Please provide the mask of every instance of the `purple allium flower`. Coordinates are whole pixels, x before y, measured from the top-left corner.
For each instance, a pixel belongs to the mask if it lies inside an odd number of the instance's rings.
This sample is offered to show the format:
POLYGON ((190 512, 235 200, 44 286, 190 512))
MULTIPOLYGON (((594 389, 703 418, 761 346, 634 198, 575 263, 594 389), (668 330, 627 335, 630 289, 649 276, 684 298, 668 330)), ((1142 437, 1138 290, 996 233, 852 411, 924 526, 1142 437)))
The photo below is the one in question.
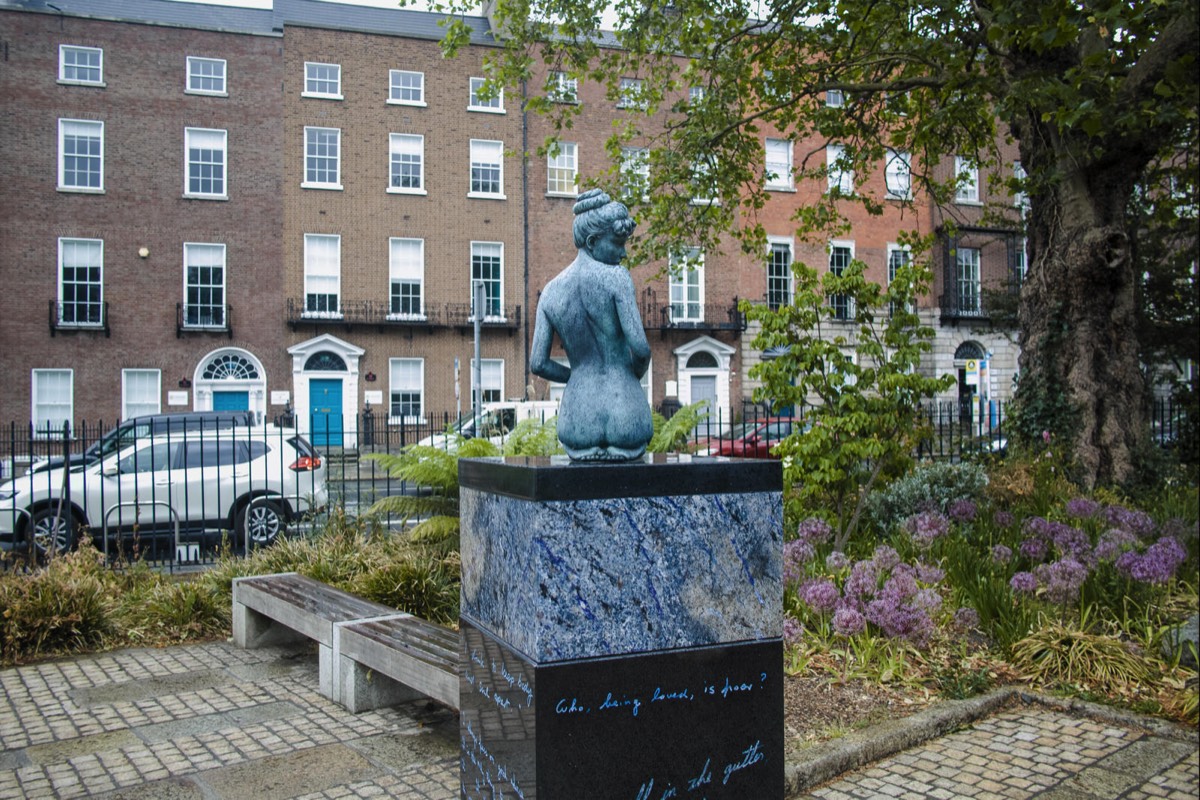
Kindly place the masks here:
POLYGON ((800 622, 789 616, 785 616, 783 624, 783 637, 785 645, 792 646, 798 644, 804 632, 804 628, 800 622))
POLYGON ((812 545, 807 542, 799 540, 794 540, 784 545, 783 554, 783 576, 785 584, 795 582, 803 576, 805 564, 813 558, 814 554, 812 545))
POLYGON ((996 526, 1002 528, 1006 528, 1012 525, 1015 520, 1014 515, 1006 511, 996 511, 993 516, 993 521, 996 526))
POLYGON ((915 596, 919 589, 915 576, 911 571, 902 571, 898 569, 888 579, 881 590, 877 593, 877 597, 885 597, 890 598, 898 602, 907 600, 915 596))
POLYGON ((834 551, 827 556, 825 563, 827 569, 832 572, 837 572, 842 570, 849 566, 850 562, 849 558, 841 551, 834 551))
POLYGON ((1148 539, 1156 530, 1156 526, 1152 518, 1146 513, 1141 511, 1128 509, 1122 506, 1116 505, 1107 507, 1106 514, 1109 524, 1115 527, 1132 533, 1144 539, 1148 539))
POLYGON ((1039 537, 1033 537, 1020 542, 1019 550, 1022 555, 1033 561, 1040 561, 1045 558, 1048 548, 1047 542, 1043 539, 1039 537))
POLYGON ((1132 551, 1122 554, 1115 563, 1119 572, 1138 581, 1154 584, 1167 583, 1174 575, 1178 568, 1187 558, 1186 549, 1173 537, 1163 536, 1142 554, 1138 555, 1132 551))
POLYGON ((960 607, 954 612, 952 624, 955 629, 962 631, 966 631, 979 628, 980 623, 980 618, 978 613, 974 608, 968 607, 960 607))
POLYGON ((1036 591, 1037 587, 1037 579, 1031 572, 1016 572, 1010 580, 1010 586, 1015 592, 1022 593, 1032 593, 1036 591))
POLYGON ((867 620, 878 627, 889 637, 905 639, 919 645, 924 644, 932 632, 933 624, 927 612, 911 603, 897 602, 894 597, 881 596, 868 604, 865 616, 867 620))
POLYGON ((878 545, 874 552, 872 559, 880 572, 886 572, 898 566, 901 562, 901 558, 895 549, 887 545, 878 545))
POLYGON ((1050 527, 1050 536, 1060 555, 1083 562, 1091 558, 1091 546, 1089 536, 1081 530, 1061 522, 1051 522, 1050 527))
POLYGON ((1038 516, 1028 517, 1023 523, 1022 530, 1028 535, 1043 538, 1049 538, 1051 531, 1051 526, 1049 521, 1042 517, 1038 516))
POLYGON ((874 595, 878 584, 880 569, 873 560, 862 560, 854 563, 851 568, 851 572, 844 585, 844 593, 849 597, 865 598, 874 595))
POLYGON ((934 613, 938 611, 942 604, 942 599, 935 589, 928 588, 918 590, 912 601, 914 606, 927 612, 934 613))
POLYGON ((949 532, 950 522, 946 517, 937 512, 923 512, 909 518, 906 522, 906 528, 912 536, 915 543, 919 546, 925 548, 929 547, 933 541, 949 532))
POLYGON ((998 564, 1006 564, 1011 561, 1013 554, 1011 548, 1002 544, 992 546, 991 555, 993 563, 998 564))
POLYGON ((830 538, 832 531, 831 526, 825 520, 814 517, 808 517, 797 526, 797 539, 810 543, 813 546, 826 543, 830 538))
POLYGON ((1067 514, 1072 517, 1079 519, 1087 519, 1096 515, 1101 510, 1101 505, 1097 502, 1089 498, 1083 497, 1076 497, 1066 503, 1065 509, 1067 514))
POLYGON ((833 616, 832 623, 834 630, 839 634, 849 636, 862 632, 866 625, 866 620, 860 612, 848 606, 838 607, 833 616))
POLYGON ((1073 558, 1067 557, 1058 561, 1040 565, 1034 571, 1035 577, 1045 586, 1047 599, 1052 602, 1063 604, 1070 602, 1077 598, 1081 587, 1088 574, 1087 567, 1073 558))
POLYGON ((922 562, 917 564, 916 569, 916 576, 918 581, 927 584, 936 584, 941 582, 945 576, 945 572, 941 569, 935 566, 922 562))
POLYGON ((953 520, 960 523, 968 523, 974 521, 978 513, 978 509, 976 503, 969 499, 960 499, 950 503, 947 508, 947 514, 953 520))
POLYGON ((802 602, 818 612, 825 613, 833 610, 840 598, 840 593, 835 583, 828 579, 815 579, 804 583, 799 590, 799 596, 802 602))
POLYGON ((1123 552, 1133 549, 1137 543, 1137 538, 1130 532, 1115 528, 1107 531, 1101 535, 1094 551, 1095 558, 1100 561, 1115 561, 1123 552))

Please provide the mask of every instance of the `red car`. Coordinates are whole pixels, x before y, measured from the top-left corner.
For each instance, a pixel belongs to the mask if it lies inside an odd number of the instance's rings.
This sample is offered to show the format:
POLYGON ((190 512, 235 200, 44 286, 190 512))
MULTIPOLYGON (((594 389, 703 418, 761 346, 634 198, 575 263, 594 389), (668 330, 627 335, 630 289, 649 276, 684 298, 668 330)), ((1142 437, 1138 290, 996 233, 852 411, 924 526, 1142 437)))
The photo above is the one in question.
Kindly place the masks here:
POLYGON ((777 458, 769 451, 780 441, 795 432, 801 430, 802 421, 798 418, 786 417, 771 417, 735 425, 729 433, 710 440, 707 449, 700 452, 705 455, 750 458, 777 458))

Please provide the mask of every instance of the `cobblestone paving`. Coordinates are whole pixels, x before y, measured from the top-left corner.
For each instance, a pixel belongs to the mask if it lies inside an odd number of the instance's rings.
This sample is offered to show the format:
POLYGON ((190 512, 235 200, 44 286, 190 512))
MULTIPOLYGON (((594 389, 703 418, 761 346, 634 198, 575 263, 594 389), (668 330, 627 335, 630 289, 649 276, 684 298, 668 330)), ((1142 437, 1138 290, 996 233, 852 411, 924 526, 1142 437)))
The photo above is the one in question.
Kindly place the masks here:
MULTIPOLYGON (((457 717, 449 710, 430 702, 353 715, 319 695, 315 652, 280 648, 244 651, 224 642, 153 650, 131 650, 0 670, 0 799, 98 797, 102 800, 173 800, 398 798, 402 800, 450 800, 458 796, 457 717)), ((1033 706, 1001 713, 850 774, 805 796, 835 800, 870 798, 1035 798, 1050 800, 1097 798, 1192 800, 1200 795, 1200 767, 1196 744, 1033 706)))
POLYGON ((898 798, 905 800, 972 798, 983 800, 1038 798, 1045 800, 1083 800, 1089 798, 1169 798, 1173 800, 1195 800, 1200 793, 1197 743, 1149 735, 1145 732, 1036 706, 1004 711, 962 730, 893 756, 804 795, 827 800, 859 800, 867 798, 898 798))

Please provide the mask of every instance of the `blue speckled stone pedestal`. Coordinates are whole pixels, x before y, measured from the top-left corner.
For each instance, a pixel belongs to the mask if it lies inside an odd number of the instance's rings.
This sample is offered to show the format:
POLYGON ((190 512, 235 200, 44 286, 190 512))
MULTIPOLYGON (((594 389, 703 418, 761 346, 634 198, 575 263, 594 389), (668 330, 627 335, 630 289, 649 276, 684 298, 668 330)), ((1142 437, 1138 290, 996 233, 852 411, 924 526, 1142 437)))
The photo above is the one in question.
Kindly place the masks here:
POLYGON ((628 464, 575 464, 563 458, 471 459, 460 462, 462 534, 462 797, 467 798, 511 797, 574 800, 581 798, 781 798, 783 789, 782 560, 781 468, 778 462, 651 456, 628 464))

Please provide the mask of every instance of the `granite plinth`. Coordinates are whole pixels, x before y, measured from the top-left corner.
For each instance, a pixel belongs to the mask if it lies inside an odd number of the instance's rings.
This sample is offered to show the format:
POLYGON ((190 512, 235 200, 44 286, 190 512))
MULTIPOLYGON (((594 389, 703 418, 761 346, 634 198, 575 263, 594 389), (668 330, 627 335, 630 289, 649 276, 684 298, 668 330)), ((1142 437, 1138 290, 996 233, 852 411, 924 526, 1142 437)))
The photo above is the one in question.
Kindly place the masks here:
POLYGON ((460 461, 460 508, 462 523, 462 612, 537 663, 779 638, 782 632, 782 522, 781 473, 778 463, 709 459, 694 465, 674 459, 648 459, 628 465, 582 465, 551 459, 482 459, 460 461), (566 499, 563 494, 574 484, 584 499, 566 499), (487 490, 489 474, 505 493, 487 490), (645 494, 628 495, 631 482, 645 494))
POLYGON ((528 800, 585 800, 687 798, 722 800, 783 797, 784 785, 782 642, 778 639, 607 659, 591 659, 542 665, 532 662, 464 617, 461 628, 461 769, 463 798, 519 797, 528 800))

